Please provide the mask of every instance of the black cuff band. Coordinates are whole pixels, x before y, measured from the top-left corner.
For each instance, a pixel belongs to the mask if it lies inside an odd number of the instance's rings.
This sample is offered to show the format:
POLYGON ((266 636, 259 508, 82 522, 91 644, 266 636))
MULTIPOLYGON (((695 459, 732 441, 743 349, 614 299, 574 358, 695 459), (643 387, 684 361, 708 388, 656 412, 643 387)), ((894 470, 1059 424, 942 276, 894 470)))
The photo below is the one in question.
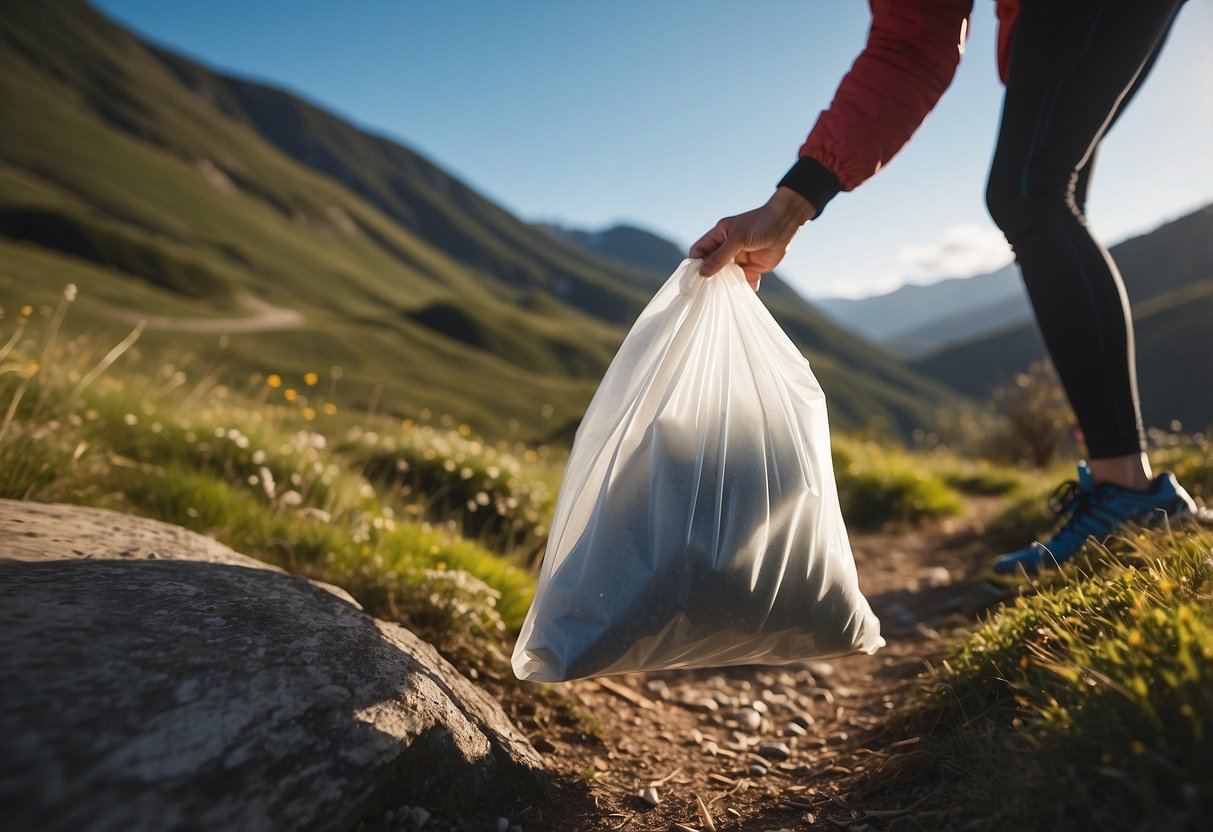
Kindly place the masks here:
POLYGON ((796 192, 810 202, 817 210, 817 217, 821 215, 825 206, 841 189, 839 178, 819 161, 809 157, 800 157, 779 183, 779 187, 786 187, 796 192))

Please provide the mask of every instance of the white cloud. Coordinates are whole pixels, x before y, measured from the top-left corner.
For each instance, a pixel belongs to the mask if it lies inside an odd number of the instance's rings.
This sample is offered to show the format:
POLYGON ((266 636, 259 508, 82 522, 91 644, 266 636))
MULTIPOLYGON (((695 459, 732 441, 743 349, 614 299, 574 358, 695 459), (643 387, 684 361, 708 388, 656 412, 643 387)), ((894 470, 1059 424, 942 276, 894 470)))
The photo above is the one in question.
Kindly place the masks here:
MULTIPOLYGON (((837 299, 856 299, 885 294, 893 291, 905 283, 905 278, 894 274, 888 274, 881 277, 873 278, 862 282, 851 279, 842 279, 814 284, 809 297, 837 299)), ((798 285, 797 288, 803 292, 803 288, 798 285)))
POLYGON ((966 277, 994 271, 1012 260, 1012 252, 1002 233, 996 229, 973 224, 948 228, 939 242, 906 246, 898 254, 899 276, 903 282, 918 283, 932 282, 949 277, 966 277))

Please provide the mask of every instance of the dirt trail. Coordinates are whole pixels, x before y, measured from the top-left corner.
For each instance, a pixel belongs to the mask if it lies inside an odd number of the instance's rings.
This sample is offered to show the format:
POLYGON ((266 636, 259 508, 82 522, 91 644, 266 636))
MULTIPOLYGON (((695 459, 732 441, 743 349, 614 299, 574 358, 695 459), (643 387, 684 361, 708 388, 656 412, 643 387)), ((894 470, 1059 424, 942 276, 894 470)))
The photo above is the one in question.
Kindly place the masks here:
POLYGON ((554 686, 537 697, 530 686, 505 701, 517 722, 565 779, 586 785, 589 795, 578 807, 538 806, 515 820, 525 829, 609 829, 618 832, 708 828, 696 803, 701 799, 717 830, 879 829, 893 817, 886 801, 873 816, 873 803, 845 792, 866 767, 899 752, 892 737, 881 737, 886 715, 908 696, 926 665, 939 659, 944 649, 940 633, 972 622, 974 614, 1003 597, 984 579, 985 555, 979 555, 982 526, 996 508, 994 501, 973 501, 967 517, 900 533, 852 535, 862 586, 880 619, 888 645, 872 657, 860 655, 784 668, 737 668, 721 671, 640 674, 554 686), (640 796, 649 786, 656 790, 656 807, 640 796))
POLYGON ((119 317, 133 324, 143 322, 145 328, 151 330, 167 330, 183 332, 223 334, 242 334, 295 329, 301 327, 305 320, 303 315, 296 310, 277 307, 250 294, 242 294, 236 298, 237 305, 252 314, 248 317, 230 318, 189 318, 170 316, 148 316, 126 313, 119 317))

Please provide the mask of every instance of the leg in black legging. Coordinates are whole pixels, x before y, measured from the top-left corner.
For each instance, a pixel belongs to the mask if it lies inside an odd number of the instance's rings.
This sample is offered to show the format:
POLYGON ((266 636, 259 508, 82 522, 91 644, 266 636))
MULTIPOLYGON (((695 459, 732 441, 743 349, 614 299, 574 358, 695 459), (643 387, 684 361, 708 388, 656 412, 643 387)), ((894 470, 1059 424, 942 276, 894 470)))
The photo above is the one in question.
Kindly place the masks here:
POLYGON ((1146 76, 1183 0, 1025 0, 1015 30, 1001 127, 987 191, 989 210, 1013 247, 1046 345, 1083 431, 1090 456, 1097 460, 1142 452, 1144 440, 1137 393, 1132 324, 1122 281, 1113 261, 1087 227, 1083 210, 1092 161, 1099 141, 1146 76))

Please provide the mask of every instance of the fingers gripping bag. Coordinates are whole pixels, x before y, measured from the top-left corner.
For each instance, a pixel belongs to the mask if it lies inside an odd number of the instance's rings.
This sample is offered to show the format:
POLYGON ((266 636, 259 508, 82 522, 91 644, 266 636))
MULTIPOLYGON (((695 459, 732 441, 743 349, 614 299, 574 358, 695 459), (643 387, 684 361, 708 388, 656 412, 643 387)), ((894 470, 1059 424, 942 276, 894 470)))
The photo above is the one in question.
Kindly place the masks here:
POLYGON ((873 652, 883 645, 878 621, 861 592, 834 482, 825 398, 809 366, 733 264, 709 279, 699 276, 700 260, 687 261, 672 275, 641 314, 611 364, 578 429, 560 490, 535 596, 513 654, 513 669, 520 680, 555 681, 636 671, 749 664, 777 664, 856 651, 873 652))

